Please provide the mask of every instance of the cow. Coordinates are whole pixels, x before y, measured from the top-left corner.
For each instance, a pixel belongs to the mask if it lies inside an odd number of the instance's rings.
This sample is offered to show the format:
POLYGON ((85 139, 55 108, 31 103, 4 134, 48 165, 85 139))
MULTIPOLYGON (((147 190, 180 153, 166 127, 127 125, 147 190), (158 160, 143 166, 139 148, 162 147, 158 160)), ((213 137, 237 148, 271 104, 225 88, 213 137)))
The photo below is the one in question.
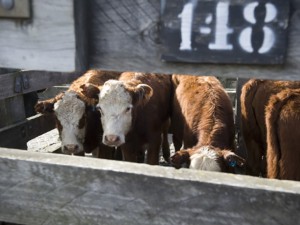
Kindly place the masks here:
POLYGON ((246 168, 246 174, 249 175, 266 177, 266 135, 265 112, 265 108, 271 96, 287 88, 300 88, 300 82, 284 81, 265 80, 255 79, 251 79, 243 85, 241 92, 240 100, 241 108, 241 128, 244 141, 247 149, 246 168))
POLYGON ((300 125, 300 89, 285 89, 271 96, 266 107, 265 113, 266 121, 266 138, 267 146, 266 151, 267 173, 267 177, 270 178, 300 181, 300 144, 299 140, 300 136, 298 129, 300 125))
POLYGON ((172 76, 172 80, 174 85, 174 94, 172 107, 171 128, 176 145, 175 148, 176 151, 180 149, 183 141, 183 148, 189 148, 200 144, 203 145, 210 145, 224 149, 233 149, 234 145, 234 126, 232 105, 228 95, 216 77, 210 76, 175 75, 172 76))
MULTIPOLYGON (((210 76, 202 76, 180 75, 176 74, 171 77, 174 84, 174 94, 171 121, 171 130, 173 134, 173 140, 176 153, 171 158, 171 164, 177 168, 181 168, 179 159, 183 156, 196 157, 191 153, 202 152, 203 146, 211 146, 210 149, 215 149, 216 155, 221 155, 221 150, 229 149, 234 152, 234 137, 235 131, 234 126, 233 109, 232 104, 228 95, 221 84, 216 77, 210 76), (183 150, 178 151, 182 146, 183 141, 183 150)), ((205 151, 209 154, 214 151, 205 151)), ((182 162, 186 162, 186 159, 182 159, 182 162)))
POLYGON ((231 150, 225 149, 221 149, 216 147, 210 146, 198 146, 200 147, 195 147, 184 150, 182 149, 176 152, 171 158, 172 166, 177 169, 185 167, 192 169, 210 171, 220 172, 235 173, 235 168, 238 167, 243 168, 245 164, 245 160, 241 157, 237 155, 231 150))
POLYGON ((118 80, 112 80, 106 81, 102 87, 97 87, 94 85, 87 84, 83 87, 83 91, 88 97, 92 97, 98 100, 97 108, 101 114, 101 120, 103 127, 103 135, 102 140, 103 144, 113 147, 120 147, 125 161, 134 162, 139 162, 145 151, 145 145, 147 148, 147 164, 156 165, 159 163, 159 153, 162 140, 162 135, 166 129, 170 115, 170 106, 172 91, 172 84, 170 75, 155 74, 151 73, 127 72, 123 72, 118 80))
POLYGON ((89 70, 73 82, 72 83, 66 92, 59 94, 53 98, 38 102, 35 107, 36 112, 41 113, 55 113, 56 125, 59 132, 59 136, 62 142, 62 151, 64 154, 75 155, 82 155, 92 152, 95 157, 111 159, 113 157, 112 152, 113 154, 112 148, 102 144, 99 140, 103 132, 101 123, 99 119, 100 113, 95 109, 94 105, 96 104, 95 99, 87 98, 82 92, 81 86, 88 82, 99 86, 109 79, 117 79, 122 72, 95 70, 89 70))

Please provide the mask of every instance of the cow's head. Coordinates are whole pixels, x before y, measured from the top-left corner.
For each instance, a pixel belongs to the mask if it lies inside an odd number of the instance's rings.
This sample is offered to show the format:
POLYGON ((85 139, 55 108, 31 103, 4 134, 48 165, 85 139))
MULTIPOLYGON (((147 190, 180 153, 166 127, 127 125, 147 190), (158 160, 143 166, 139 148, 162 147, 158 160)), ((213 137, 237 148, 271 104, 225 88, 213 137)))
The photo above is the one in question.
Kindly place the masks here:
POLYGON ((44 113, 55 113, 56 117, 56 122, 59 133, 62 143, 62 152, 66 154, 75 155, 80 155, 84 154, 84 150, 83 145, 85 137, 86 119, 86 112, 85 114, 86 107, 85 103, 80 99, 76 93, 72 91, 68 91, 51 100, 42 101, 38 102, 35 108, 37 112, 44 113))
POLYGON ((98 96, 98 103, 96 107, 100 111, 101 115, 101 119, 103 130, 103 134, 102 141, 105 145, 112 146, 119 146, 125 143, 125 137, 130 130, 131 129, 133 120, 135 107, 145 104, 148 102, 153 93, 153 91, 151 87, 138 81, 127 81, 129 82, 114 80, 107 80, 102 87, 96 87, 90 84, 82 85, 83 93, 89 97, 93 97, 98 96))
POLYGON ((232 171, 232 168, 237 167, 243 167, 245 164, 245 160, 231 151, 227 150, 223 150, 210 146, 201 146, 201 147, 185 150, 181 150, 177 152, 172 156, 170 161, 175 168, 181 168, 184 164, 188 164, 188 167, 192 169, 211 171, 224 172, 228 172, 232 171))

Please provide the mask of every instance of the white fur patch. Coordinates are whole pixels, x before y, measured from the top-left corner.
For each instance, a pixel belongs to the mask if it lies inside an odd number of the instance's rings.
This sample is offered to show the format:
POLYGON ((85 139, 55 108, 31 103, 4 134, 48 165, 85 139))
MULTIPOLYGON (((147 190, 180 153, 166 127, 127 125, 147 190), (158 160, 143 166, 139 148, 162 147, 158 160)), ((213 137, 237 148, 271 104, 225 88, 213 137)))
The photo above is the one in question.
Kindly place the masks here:
POLYGON ((59 120, 63 128, 61 134, 62 146, 69 145, 78 145, 80 151, 83 151, 83 144, 85 136, 85 127, 81 129, 78 127, 80 119, 82 118, 85 112, 85 105, 83 101, 77 98, 76 93, 71 91, 65 93, 62 99, 56 102, 54 106, 54 110, 58 120, 59 120))
POLYGON ((207 146, 206 146, 199 148, 199 151, 195 154, 190 157, 191 162, 190 163, 190 169, 204 170, 209 171, 214 171, 221 172, 221 170, 220 166, 217 161, 218 157, 217 153, 213 150, 212 150, 207 146))
POLYGON ((104 133, 103 134, 103 143, 106 144, 104 140, 106 135, 114 135, 119 137, 120 141, 116 146, 118 146, 125 143, 125 136, 129 131, 131 127, 132 123, 132 116, 131 112, 132 104, 132 99, 130 93, 125 89, 124 82, 115 80, 110 80, 105 82, 103 86, 99 95, 99 101, 98 105, 101 109, 101 120, 103 128, 104 133))

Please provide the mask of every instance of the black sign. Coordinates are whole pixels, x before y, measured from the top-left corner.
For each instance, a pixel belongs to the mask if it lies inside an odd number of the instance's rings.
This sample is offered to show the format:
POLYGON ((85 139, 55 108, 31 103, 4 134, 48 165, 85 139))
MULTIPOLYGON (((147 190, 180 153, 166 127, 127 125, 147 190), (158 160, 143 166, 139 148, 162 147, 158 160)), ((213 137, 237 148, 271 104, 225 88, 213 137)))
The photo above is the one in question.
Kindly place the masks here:
POLYGON ((287 44, 287 35, 289 12, 289 1, 285 0, 217 0, 161 0, 161 23, 162 21, 161 37, 164 48, 161 60, 178 62, 229 63, 256 64, 280 64, 284 63, 287 44))

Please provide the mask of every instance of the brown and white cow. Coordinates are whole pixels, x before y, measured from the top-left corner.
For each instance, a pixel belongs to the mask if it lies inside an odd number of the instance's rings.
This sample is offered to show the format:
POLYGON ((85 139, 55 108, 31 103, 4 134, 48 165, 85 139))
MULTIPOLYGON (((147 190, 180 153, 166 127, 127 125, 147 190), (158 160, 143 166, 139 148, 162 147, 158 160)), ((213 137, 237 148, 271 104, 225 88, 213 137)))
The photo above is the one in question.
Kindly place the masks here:
POLYGON ((87 85, 82 91, 90 97, 97 97, 98 101, 97 107, 101 114, 101 120, 103 127, 103 133, 102 142, 106 145, 114 147, 121 147, 123 157, 125 161, 138 162, 141 160, 138 158, 143 156, 145 147, 147 144, 147 164, 158 164, 159 160, 159 152, 162 141, 162 134, 168 121, 170 113, 170 105, 172 90, 171 75, 165 75, 145 73, 126 72, 121 74, 119 80, 110 80, 104 83, 102 87, 96 87, 92 85, 87 85))
MULTIPOLYGON (((194 159, 198 156, 207 154, 207 158, 215 158, 215 166, 207 166, 207 168, 216 169, 222 152, 220 149, 227 149, 234 150, 234 135, 235 131, 234 126, 232 105, 228 95, 223 87, 216 77, 208 76, 172 75, 172 79, 175 87, 175 92, 173 102, 171 129, 173 133, 173 140, 176 151, 180 149, 183 141, 183 148, 189 150, 182 150, 175 153, 171 158, 171 163, 177 168, 181 167, 180 162, 187 162, 183 156, 188 156, 194 159), (211 146, 210 148, 202 147, 204 146, 211 146), (192 155, 197 152, 196 156, 192 155), (202 149, 210 149, 208 151, 202 149)), ((218 168, 224 167, 220 164, 218 168)), ((201 168, 206 168, 204 164, 201 168)), ((194 163, 189 164, 194 166, 194 163)))
POLYGON ((178 169, 182 167, 186 167, 191 169, 211 171, 220 172, 226 172, 235 173, 235 167, 243 167, 245 164, 245 160, 241 157, 235 154, 232 150, 222 149, 211 146, 201 146, 199 147, 195 147, 184 150, 180 150, 175 153, 171 158, 172 166, 178 169))
POLYGON ((266 163, 265 159, 266 153, 266 135, 265 112, 265 108, 271 96, 287 88, 300 88, 300 82, 284 81, 261 80, 257 79, 251 79, 243 85, 240 98, 241 106, 241 122, 243 138, 247 149, 246 170, 246 174, 250 175, 266 177, 266 163))
POLYGON ((54 113, 56 117, 56 123, 62 143, 62 152, 66 154, 82 155, 93 152, 97 157, 111 159, 113 150, 99 142, 99 139, 103 133, 101 123, 99 119, 100 113, 95 109, 94 105, 96 104, 95 99, 87 98, 82 92, 81 86, 88 82, 99 86, 109 79, 118 79, 120 72, 95 70, 89 70, 84 74, 72 83, 67 91, 59 94, 54 98, 43 101, 39 101, 35 106, 35 110, 40 113, 54 113))
POLYGON ((293 180, 300 181, 300 132, 297 130, 300 126, 300 89, 286 89, 271 96, 266 107, 266 125, 267 149, 266 153, 267 169, 267 177, 270 178, 293 180))

